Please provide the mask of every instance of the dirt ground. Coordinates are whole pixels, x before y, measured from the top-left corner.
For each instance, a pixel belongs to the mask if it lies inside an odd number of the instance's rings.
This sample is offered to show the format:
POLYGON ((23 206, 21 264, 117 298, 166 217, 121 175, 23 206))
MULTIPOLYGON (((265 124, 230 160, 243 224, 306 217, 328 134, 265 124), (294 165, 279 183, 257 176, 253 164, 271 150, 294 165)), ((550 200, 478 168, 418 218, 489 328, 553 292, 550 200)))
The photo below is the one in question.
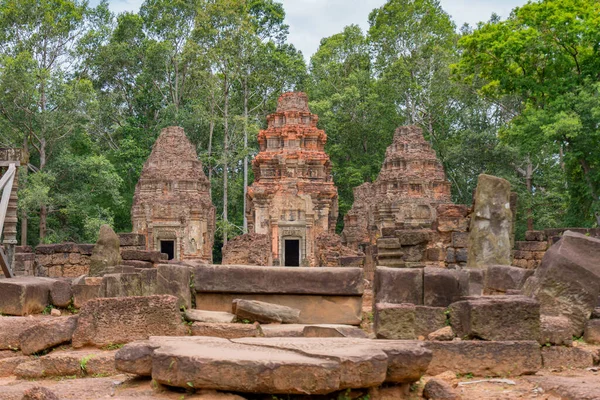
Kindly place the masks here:
MULTIPOLYGON (((160 387, 148 379, 135 378, 128 375, 119 375, 107 378, 55 379, 32 381, 17 380, 14 378, 0 378, 0 400, 21 400, 24 390, 37 386, 43 386, 51 390, 62 400, 112 399, 133 400, 149 400, 153 399, 174 400, 244 400, 241 396, 210 391, 192 393, 160 387)), ((455 380, 458 392, 464 400, 519 400, 526 399, 549 400, 600 400, 600 372, 584 370, 571 370, 562 372, 541 371, 534 375, 508 379, 508 383, 485 382, 486 378, 472 377, 463 377, 455 380)), ((428 379, 425 377, 420 385, 408 397, 412 400, 421 399, 422 385, 428 379)), ((264 396, 264 399, 288 400, 288 396, 264 396)), ((357 396, 364 400, 363 394, 357 396)), ((338 400, 334 396, 331 400, 338 400)))

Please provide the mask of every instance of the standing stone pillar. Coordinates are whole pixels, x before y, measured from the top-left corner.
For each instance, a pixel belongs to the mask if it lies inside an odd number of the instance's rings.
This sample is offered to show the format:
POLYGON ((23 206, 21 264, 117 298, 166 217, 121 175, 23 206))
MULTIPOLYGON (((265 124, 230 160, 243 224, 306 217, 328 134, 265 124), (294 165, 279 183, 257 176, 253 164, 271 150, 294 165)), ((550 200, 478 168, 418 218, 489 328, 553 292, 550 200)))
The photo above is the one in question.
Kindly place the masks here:
POLYGON ((478 176, 478 182, 474 198, 474 208, 472 216, 469 237, 467 268, 481 268, 491 264, 510 265, 511 257, 511 236, 513 221, 513 217, 510 205, 511 187, 508 180, 484 174, 478 176))

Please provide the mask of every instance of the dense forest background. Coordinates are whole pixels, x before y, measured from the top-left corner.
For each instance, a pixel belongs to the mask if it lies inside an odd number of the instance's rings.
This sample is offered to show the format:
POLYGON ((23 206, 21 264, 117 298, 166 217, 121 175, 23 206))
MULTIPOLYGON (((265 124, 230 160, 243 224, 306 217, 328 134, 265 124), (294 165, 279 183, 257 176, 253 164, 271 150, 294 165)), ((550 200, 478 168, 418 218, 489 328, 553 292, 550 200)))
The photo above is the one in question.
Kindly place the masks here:
POLYGON ((0 146, 25 148, 29 155, 28 168, 21 168, 19 200, 21 238, 30 244, 65 241, 94 242, 100 225, 108 222, 118 231, 129 231, 132 196, 142 167, 161 128, 171 125, 182 126, 198 151, 212 184, 212 197, 218 211, 217 245, 243 232, 244 182, 253 182, 249 162, 257 152, 256 133, 265 125, 265 116, 274 111, 277 97, 284 91, 301 90, 309 94, 311 111, 320 115, 320 128, 325 129, 340 199, 339 229, 353 201, 352 188, 376 178, 396 126, 409 123, 421 126, 447 171, 455 202, 469 205, 478 174, 485 172, 509 179, 519 196, 518 230, 573 226, 595 226, 600 207, 600 3, 596 0, 541 0, 515 9, 506 21, 492 15, 488 22, 458 28, 436 0, 391 0, 370 13, 367 33, 354 24, 323 40, 307 66, 302 54, 287 42, 284 8, 274 0, 146 0, 138 13, 111 14, 106 1, 94 8, 76 0, 0 0, 0 146))

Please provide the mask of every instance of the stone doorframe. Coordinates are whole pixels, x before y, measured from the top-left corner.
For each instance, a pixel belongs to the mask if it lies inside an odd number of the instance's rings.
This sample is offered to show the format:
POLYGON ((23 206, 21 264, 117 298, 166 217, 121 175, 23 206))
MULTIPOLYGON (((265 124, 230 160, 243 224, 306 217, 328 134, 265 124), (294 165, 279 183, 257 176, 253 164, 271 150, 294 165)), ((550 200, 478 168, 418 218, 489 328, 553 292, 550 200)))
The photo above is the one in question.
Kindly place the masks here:
POLYGON ((159 251, 161 250, 160 241, 174 241, 174 256, 173 260, 181 260, 180 247, 180 240, 177 234, 177 228, 169 226, 167 227, 158 227, 154 226, 152 231, 153 241, 153 249, 151 250, 159 251))
POLYGON ((283 226, 279 225, 279 243, 278 243, 280 258, 280 265, 285 267, 285 240, 299 240, 299 266, 303 266, 306 262, 306 226, 283 226))

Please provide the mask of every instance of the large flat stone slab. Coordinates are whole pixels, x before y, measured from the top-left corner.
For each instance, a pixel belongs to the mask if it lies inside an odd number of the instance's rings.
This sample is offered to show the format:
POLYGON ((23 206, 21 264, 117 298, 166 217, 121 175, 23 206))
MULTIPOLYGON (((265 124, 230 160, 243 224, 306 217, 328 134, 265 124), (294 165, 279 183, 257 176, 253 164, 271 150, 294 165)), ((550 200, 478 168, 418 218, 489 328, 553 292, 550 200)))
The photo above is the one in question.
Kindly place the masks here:
POLYGON ((234 314, 227 312, 222 312, 201 310, 191 309, 186 309, 184 315, 186 320, 194 322, 215 323, 232 323, 236 318, 234 314))
POLYGON ((115 366, 115 351, 106 351, 80 350, 78 351, 55 351, 47 355, 39 357, 35 359, 21 363, 15 368, 14 373, 18 377, 22 379, 38 379, 48 377, 61 377, 105 375, 116 375, 117 373, 115 366))
POLYGON ((462 340, 448 342, 438 341, 424 342, 425 347, 433 352, 433 358, 427 370, 427 375, 436 375, 446 371, 451 371, 462 374, 470 373, 477 376, 515 376, 532 374, 542 369, 542 362, 540 346, 537 341, 503 341, 499 342, 462 340))
POLYGON ((152 358, 152 378, 159 383, 184 388, 197 388, 239 392, 281 394, 326 394, 340 389, 340 364, 335 361, 301 355, 297 352, 230 342, 231 341, 216 342, 212 339, 205 342, 169 342, 154 350, 152 358))
POLYGON ((362 309, 362 296, 329 296, 307 295, 263 294, 205 293, 196 293, 196 308, 211 311, 231 312, 233 299, 239 299, 256 300, 295 308, 300 310, 299 324, 336 324, 359 325, 361 321, 362 309))
POLYGON ((373 287, 374 295, 374 304, 380 303, 402 304, 400 303, 423 304, 423 269, 419 268, 410 269, 406 268, 392 268, 378 266, 375 271, 373 287))
POLYGON ((40 322, 32 317, 16 317, 0 316, 0 350, 16 350, 20 348, 20 335, 28 329, 40 322))
POLYGON ((366 339, 326 338, 246 338, 229 340, 216 338, 184 337, 152 337, 148 340, 128 344, 116 353, 115 362, 117 369, 123 372, 152 377, 157 382, 184 388, 211 389, 250 393, 279 394, 325 394, 345 389, 378 386, 384 382, 409 383, 417 381, 424 373, 431 359, 431 352, 418 342, 398 341, 378 341, 366 339))
POLYGON ((32 326, 19 335, 20 346, 22 353, 26 355, 30 355, 53 347, 63 343, 70 342, 77 323, 78 316, 63 317, 51 318, 32 326))
POLYGON ((86 346, 104 347, 113 344, 123 344, 138 340, 146 339, 153 335, 179 336, 187 334, 187 330, 183 325, 176 297, 165 295, 128 297, 120 298, 101 298, 90 300, 81 308, 77 327, 73 335, 72 344, 75 348, 86 346))
POLYGON ((267 323, 299 323, 300 310, 294 308, 271 303, 254 300, 239 299, 235 299, 232 304, 232 310, 238 319, 239 320, 246 320, 254 322, 267 323))
POLYGON ((16 277, 8 279, 0 279, 0 314, 20 316, 31 314, 41 313, 49 303, 49 297, 54 279, 35 277, 16 277))
POLYGON ((197 293, 236 293, 259 294, 292 294, 358 296, 363 294, 364 276, 362 268, 320 268, 298 267, 293 268, 279 267, 268 267, 233 265, 199 265, 194 268, 194 286, 197 293))

